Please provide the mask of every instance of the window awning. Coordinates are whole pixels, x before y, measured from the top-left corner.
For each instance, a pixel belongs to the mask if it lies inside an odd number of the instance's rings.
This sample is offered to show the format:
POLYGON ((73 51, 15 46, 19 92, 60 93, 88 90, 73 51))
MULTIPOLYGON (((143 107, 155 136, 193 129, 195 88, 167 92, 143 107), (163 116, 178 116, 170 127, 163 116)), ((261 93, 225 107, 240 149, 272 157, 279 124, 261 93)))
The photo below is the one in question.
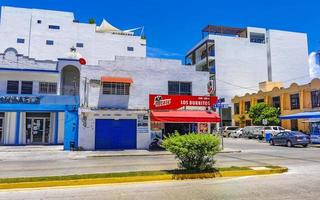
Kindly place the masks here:
POLYGON ((102 76, 101 78, 101 82, 107 82, 122 83, 131 83, 129 84, 133 83, 133 82, 132 78, 128 77, 116 77, 106 76, 102 76))
POLYGON ((216 123, 221 121, 221 120, 218 114, 214 112, 200 111, 151 111, 151 121, 158 122, 207 122, 216 123))
POLYGON ((301 112, 299 113, 293 114, 281 116, 280 117, 281 120, 292 119, 307 119, 320 118, 320 112, 301 112))

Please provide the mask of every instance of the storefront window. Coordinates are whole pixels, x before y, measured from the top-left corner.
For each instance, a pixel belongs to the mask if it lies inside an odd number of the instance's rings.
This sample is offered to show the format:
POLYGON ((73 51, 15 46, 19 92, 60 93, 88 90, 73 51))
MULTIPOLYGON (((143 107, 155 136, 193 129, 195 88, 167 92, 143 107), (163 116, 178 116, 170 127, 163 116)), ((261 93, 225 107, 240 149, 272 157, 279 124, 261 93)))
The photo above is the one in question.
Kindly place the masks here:
POLYGON ((171 95, 192 95, 192 83, 190 82, 185 82, 173 81, 169 81, 168 84, 168 94, 171 95))
POLYGON ((130 88, 130 84, 128 83, 121 83, 105 82, 107 83, 103 83, 103 94, 106 95, 129 95, 130 88))

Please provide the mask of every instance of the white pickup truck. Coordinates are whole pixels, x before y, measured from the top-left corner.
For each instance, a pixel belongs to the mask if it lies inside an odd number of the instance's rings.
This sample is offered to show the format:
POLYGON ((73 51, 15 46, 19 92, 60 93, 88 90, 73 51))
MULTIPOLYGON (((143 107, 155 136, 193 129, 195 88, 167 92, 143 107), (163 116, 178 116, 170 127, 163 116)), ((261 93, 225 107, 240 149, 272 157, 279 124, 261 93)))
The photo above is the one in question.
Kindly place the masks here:
POLYGON ((292 131, 287 129, 286 129, 280 126, 265 126, 264 128, 263 126, 262 132, 262 136, 263 134, 264 138, 267 133, 271 133, 273 136, 281 132, 288 131, 292 131))

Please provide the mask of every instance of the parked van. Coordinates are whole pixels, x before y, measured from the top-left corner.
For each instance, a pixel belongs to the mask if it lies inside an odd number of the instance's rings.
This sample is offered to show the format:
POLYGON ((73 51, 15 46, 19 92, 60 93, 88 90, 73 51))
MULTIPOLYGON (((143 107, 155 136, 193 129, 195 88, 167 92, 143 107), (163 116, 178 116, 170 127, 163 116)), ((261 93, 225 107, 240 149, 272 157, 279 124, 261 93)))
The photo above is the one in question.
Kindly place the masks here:
POLYGON ((262 134, 264 138, 266 134, 269 133, 273 136, 281 132, 288 131, 286 132, 292 131, 287 129, 286 129, 280 126, 265 126, 264 128, 263 126, 262 133, 262 134))

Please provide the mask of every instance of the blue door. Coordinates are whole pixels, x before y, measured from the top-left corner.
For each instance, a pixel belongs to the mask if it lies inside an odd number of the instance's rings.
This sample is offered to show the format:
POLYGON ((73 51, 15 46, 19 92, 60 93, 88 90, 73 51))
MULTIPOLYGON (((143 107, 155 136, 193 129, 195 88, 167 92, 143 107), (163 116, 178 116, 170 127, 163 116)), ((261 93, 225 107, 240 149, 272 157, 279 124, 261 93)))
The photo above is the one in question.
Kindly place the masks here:
POLYGON ((95 149, 98 150, 124 149, 136 149, 136 120, 128 119, 112 120, 114 119, 97 119, 96 121, 95 134, 95 149))

